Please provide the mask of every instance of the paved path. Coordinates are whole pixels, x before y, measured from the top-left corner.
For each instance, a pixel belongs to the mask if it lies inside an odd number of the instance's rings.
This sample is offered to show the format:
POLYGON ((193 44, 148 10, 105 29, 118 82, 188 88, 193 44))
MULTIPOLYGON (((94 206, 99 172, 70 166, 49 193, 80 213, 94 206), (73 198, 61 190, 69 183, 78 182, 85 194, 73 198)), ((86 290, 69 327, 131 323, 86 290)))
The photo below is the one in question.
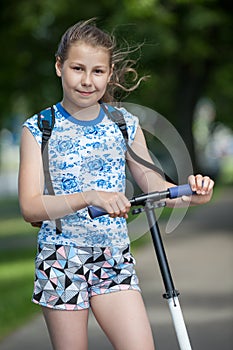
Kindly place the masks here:
MULTIPOLYGON (((194 350, 233 350, 233 344, 233 240, 233 189, 227 189, 219 198, 215 199, 208 205, 195 209, 188 213, 180 226, 171 234, 162 235, 176 288, 181 292, 180 301, 186 323, 194 350)), ((152 243, 136 251, 135 256, 137 260, 137 269, 140 280, 144 298, 153 330, 157 350, 179 350, 170 317, 170 315, 166 302, 161 296, 164 291, 152 243)), ((43 318, 39 316, 0 343, 0 350, 52 350, 43 318)), ((91 315, 89 325, 89 350, 112 350, 111 346, 91 315)), ((163 224, 160 224, 161 231, 163 234, 163 224)))

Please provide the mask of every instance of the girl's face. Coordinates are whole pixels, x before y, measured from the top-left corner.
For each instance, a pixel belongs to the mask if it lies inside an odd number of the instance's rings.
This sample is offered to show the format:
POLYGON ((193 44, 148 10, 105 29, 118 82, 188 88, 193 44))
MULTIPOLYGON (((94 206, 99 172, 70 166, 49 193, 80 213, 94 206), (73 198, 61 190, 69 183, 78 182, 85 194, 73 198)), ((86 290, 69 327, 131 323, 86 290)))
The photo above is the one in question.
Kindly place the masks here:
POLYGON ((61 77, 63 89, 63 99, 62 103, 64 108, 70 113, 73 114, 81 109, 93 106, 103 97, 108 83, 111 77, 113 68, 109 64, 109 55, 108 51, 101 47, 94 47, 81 42, 81 43, 74 44, 70 47, 67 59, 66 59, 62 65, 58 57, 55 67, 57 75, 61 77))

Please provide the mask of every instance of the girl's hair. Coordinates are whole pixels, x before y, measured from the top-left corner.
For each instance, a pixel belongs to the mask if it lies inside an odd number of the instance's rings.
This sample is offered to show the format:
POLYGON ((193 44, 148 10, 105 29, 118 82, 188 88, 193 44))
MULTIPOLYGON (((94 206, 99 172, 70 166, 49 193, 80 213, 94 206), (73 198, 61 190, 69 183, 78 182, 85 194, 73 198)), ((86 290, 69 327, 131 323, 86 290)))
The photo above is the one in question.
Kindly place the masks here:
POLYGON ((142 45, 138 45, 132 49, 128 46, 125 48, 117 48, 115 37, 96 27, 94 19, 91 19, 86 21, 81 21, 69 28, 67 30, 62 37, 57 50, 55 57, 60 59, 62 65, 68 57, 69 50, 72 45, 78 42, 82 42, 95 47, 102 47, 108 51, 110 60, 109 62, 110 66, 114 65, 113 74, 102 99, 105 102, 112 102, 116 96, 117 91, 129 93, 137 88, 141 82, 147 78, 146 76, 139 78, 136 70, 134 67, 137 61, 128 58, 130 54, 140 51, 142 45))

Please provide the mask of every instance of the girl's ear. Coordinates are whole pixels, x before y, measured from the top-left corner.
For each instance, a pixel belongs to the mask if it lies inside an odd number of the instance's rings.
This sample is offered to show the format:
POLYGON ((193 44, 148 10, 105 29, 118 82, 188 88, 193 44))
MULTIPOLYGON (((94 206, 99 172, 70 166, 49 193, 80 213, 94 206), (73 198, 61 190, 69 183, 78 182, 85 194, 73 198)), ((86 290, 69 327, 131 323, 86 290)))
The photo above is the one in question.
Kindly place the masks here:
POLYGON ((110 71, 110 73, 108 79, 108 83, 109 83, 113 74, 114 66, 114 64, 112 64, 110 71))
POLYGON ((56 60, 55 67, 56 73, 58 77, 61 77, 62 73, 61 75, 62 67, 61 61, 59 57, 57 57, 56 60))

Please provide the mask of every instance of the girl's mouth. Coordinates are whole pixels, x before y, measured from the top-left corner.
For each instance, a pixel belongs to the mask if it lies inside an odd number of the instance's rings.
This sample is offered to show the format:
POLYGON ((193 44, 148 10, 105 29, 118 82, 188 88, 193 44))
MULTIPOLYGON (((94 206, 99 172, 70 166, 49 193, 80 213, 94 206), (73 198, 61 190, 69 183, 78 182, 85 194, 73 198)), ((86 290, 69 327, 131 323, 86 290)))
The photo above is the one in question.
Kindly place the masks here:
POLYGON ((78 91, 80 95, 81 94, 83 96, 91 96, 89 95, 93 94, 94 91, 78 91))

